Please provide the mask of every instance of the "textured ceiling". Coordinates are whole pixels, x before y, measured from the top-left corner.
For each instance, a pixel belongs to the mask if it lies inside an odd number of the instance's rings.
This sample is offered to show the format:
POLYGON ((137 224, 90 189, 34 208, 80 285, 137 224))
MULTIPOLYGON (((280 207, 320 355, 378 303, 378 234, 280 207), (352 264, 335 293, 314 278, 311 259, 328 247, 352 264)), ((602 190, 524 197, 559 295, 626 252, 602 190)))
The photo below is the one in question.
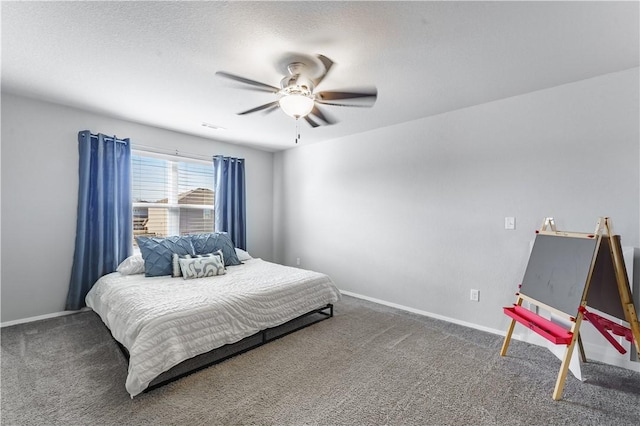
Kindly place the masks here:
POLYGON ((194 135, 274 150, 294 147, 295 121, 280 111, 239 116, 235 113, 275 100, 275 95, 240 89, 240 84, 214 76, 219 69, 276 86, 283 75, 276 68, 285 53, 325 54, 336 63, 318 90, 329 90, 371 85, 378 86, 378 100, 373 108, 324 107, 339 123, 314 129, 300 121, 301 144, 307 144, 377 128, 639 66, 639 2, 129 2, 6 2, 2 2, 2 90, 194 135), (202 126, 203 121, 227 129, 213 130, 202 126))

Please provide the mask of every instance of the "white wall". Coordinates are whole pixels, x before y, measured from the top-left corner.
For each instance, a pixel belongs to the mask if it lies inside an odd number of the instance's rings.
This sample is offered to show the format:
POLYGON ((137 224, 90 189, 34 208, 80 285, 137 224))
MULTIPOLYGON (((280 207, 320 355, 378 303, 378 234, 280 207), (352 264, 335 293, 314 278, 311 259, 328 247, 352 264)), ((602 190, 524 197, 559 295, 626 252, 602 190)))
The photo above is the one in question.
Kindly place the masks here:
POLYGON ((599 216, 611 216, 615 232, 621 234, 624 246, 640 246, 639 73, 637 68, 360 134, 280 152, 275 157, 275 252, 277 260, 292 265, 299 256, 303 267, 329 273, 342 290, 493 330, 505 331, 509 320, 501 308, 512 304, 528 258, 529 243, 545 217, 554 216, 559 229, 591 233, 599 216), (516 231, 504 230, 504 217, 516 216, 516 231), (480 303, 469 301, 470 289, 480 289, 480 303))
POLYGON ((211 156, 218 154, 246 158, 247 220, 247 246, 252 255, 269 260, 273 260, 273 153, 266 152, 186 135, 3 93, 2 98, 2 132, 1 183, 2 187, 1 286, 1 322, 64 311, 74 248, 78 183, 77 132, 85 129, 131 139, 131 143, 211 156))

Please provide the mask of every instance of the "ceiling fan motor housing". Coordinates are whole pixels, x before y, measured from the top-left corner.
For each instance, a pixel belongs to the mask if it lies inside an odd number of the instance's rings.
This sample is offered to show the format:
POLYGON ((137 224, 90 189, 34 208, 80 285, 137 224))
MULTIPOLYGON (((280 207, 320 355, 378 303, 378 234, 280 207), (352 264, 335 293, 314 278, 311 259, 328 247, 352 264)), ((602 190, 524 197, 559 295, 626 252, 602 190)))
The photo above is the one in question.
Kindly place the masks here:
POLYGON ((286 76, 282 79, 280 83, 282 90, 297 88, 301 91, 306 92, 312 93, 314 88, 312 81, 308 78, 303 75, 299 74, 294 75, 286 76))

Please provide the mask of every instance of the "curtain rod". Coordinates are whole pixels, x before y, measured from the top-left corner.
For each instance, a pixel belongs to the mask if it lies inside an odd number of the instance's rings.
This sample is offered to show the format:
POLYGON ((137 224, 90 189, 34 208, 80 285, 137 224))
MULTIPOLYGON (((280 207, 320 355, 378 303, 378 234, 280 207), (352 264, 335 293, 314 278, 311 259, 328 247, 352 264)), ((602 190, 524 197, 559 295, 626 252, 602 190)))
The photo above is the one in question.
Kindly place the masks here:
POLYGON ((209 156, 195 153, 186 152, 182 152, 178 150, 166 149, 143 145, 137 144, 131 144, 131 148, 136 150, 160 154, 175 156, 197 160, 212 161, 213 155, 209 156))
MULTIPOLYGON (((159 154, 166 155, 174 156, 191 159, 197 160, 208 161, 212 161, 214 155, 204 155, 195 153, 185 152, 181 152, 177 150, 159 148, 145 145, 137 144, 133 144, 124 140, 119 139, 115 136, 110 136, 102 135, 105 139, 114 141, 117 143, 130 143, 131 149, 136 150, 159 154)), ((99 136, 94 134, 90 134, 92 138, 96 138, 99 136)), ((243 161, 243 159, 236 159, 239 161, 243 161)))
MULTIPOLYGON (((125 144, 129 143, 125 140, 119 139, 114 135, 115 136, 111 136, 103 135, 103 138, 107 140, 113 141, 117 143, 121 143, 125 144)), ((98 135, 94 134, 90 134, 90 137, 94 139, 98 139, 98 135)))

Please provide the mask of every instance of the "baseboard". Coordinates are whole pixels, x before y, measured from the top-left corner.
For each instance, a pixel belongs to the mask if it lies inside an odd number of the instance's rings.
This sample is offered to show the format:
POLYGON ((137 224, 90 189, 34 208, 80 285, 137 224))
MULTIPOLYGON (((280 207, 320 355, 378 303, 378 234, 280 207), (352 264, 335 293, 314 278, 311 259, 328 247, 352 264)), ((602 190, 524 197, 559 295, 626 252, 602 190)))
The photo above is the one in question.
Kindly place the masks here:
POLYGON ((80 310, 72 311, 65 311, 47 314, 31 317, 15 320, 8 321, 0 323, 0 328, 2 328, 19 324, 27 323, 36 321, 68 315, 88 310, 91 309, 86 307, 80 310))
MULTIPOLYGON (((506 330, 499 330, 441 315, 374 298, 355 293, 348 291, 341 290, 342 294, 369 301, 378 304, 437 319, 463 326, 502 336, 506 336, 506 330)), ((618 356, 616 351, 596 345, 585 343, 585 350, 588 359, 601 362, 631 370, 640 372, 640 363, 632 361, 622 356, 618 356)), ((526 334, 519 334, 515 333, 511 335, 513 339, 544 347, 540 342, 526 334)))
POLYGON ((341 293, 346 295, 365 300, 375 303, 395 308, 420 315, 425 316, 444 321, 467 327, 483 331, 490 333, 504 336, 506 335, 506 331, 499 330, 464 321, 449 317, 417 309, 394 303, 382 300, 347 291, 341 290, 341 293))

